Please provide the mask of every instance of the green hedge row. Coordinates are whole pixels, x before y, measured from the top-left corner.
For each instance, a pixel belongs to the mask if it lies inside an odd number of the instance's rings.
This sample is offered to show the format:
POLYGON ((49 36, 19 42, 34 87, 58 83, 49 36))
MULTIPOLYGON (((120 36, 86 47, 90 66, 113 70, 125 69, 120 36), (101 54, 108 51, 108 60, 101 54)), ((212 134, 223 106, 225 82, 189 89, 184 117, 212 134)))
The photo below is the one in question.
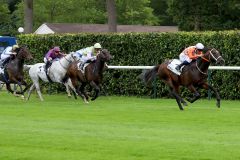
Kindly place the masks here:
MULTIPOLYGON (((142 65, 140 66, 149 65, 155 65, 161 63, 166 59, 178 58, 179 53, 181 52, 183 48, 200 42, 207 46, 216 48, 220 51, 226 62, 225 65, 232 66, 240 66, 240 31, 225 31, 223 32, 187 32, 165 33, 131 33, 121 34, 123 33, 115 34, 75 34, 53 35, 21 35, 17 38, 19 43, 28 45, 35 58, 31 63, 31 64, 43 61, 43 56, 48 50, 50 48, 55 45, 59 45, 65 52, 75 51, 82 48, 93 45, 96 42, 100 42, 104 48, 109 49, 114 58, 108 65, 142 65)), ((110 95, 135 95, 142 96, 152 94, 143 85, 137 76, 142 72, 139 70, 107 70, 104 75, 104 79, 103 88, 105 92, 110 95)), ((221 97, 227 99, 240 99, 240 75, 239 71, 221 71, 212 71, 212 78, 211 83, 220 90, 221 97)), ((157 97, 165 97, 169 96, 168 89, 159 79, 157 82, 157 97)), ((55 84, 52 88, 56 88, 60 91, 64 91, 63 87, 55 84)), ((184 88, 183 93, 186 97, 187 92, 184 88)), ((207 92, 202 92, 203 94, 207 95, 207 92)))

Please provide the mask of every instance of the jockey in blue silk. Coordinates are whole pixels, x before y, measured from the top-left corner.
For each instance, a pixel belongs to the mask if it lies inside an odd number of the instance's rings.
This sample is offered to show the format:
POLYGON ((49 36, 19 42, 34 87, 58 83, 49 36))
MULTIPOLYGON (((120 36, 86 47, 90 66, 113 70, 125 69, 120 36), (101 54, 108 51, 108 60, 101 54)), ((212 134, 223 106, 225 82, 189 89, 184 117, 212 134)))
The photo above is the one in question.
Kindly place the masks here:
POLYGON ((96 57, 98 53, 99 53, 102 48, 100 44, 101 43, 95 43, 94 46, 89 47, 81 49, 77 51, 76 52, 80 58, 81 63, 80 68, 82 70, 83 70, 84 64, 92 61, 96 60, 96 57))
POLYGON ((12 45, 14 46, 9 46, 5 49, 1 55, 1 68, 4 68, 7 63, 12 59, 14 59, 17 53, 16 54, 16 50, 20 47, 17 45, 12 45))

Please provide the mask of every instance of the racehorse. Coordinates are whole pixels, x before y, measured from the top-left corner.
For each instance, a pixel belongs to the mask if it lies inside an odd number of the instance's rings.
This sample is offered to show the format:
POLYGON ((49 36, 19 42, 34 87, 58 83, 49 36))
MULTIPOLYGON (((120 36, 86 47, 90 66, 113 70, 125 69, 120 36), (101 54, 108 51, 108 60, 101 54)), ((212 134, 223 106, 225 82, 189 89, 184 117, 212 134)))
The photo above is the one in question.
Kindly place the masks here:
POLYGON ((2 73, 0 73, 0 81, 4 82, 8 91, 15 94, 22 94, 23 99, 24 97, 24 93, 29 87, 25 81, 24 80, 24 71, 23 73, 24 67, 24 62, 26 58, 28 60, 33 58, 32 55, 26 46, 22 46, 16 49, 16 57, 12 60, 6 65, 5 70, 6 74, 2 73), (9 84, 18 84, 20 88, 21 91, 20 92, 16 92, 11 89, 11 85, 9 84), (25 87, 25 89, 23 91, 22 85, 26 86, 25 87))
POLYGON ((92 62, 88 65, 85 68, 84 74, 83 72, 79 70, 78 63, 79 62, 73 62, 68 69, 66 76, 66 80, 67 79, 71 81, 71 83, 79 95, 81 92, 86 97, 87 101, 89 98, 85 91, 84 90, 86 85, 89 84, 93 88, 95 92, 93 98, 90 100, 94 100, 98 97, 100 90, 100 86, 98 86, 102 83, 103 73, 106 68, 106 62, 110 61, 112 58, 111 54, 110 53, 107 49, 104 49, 100 51, 100 52, 97 56, 96 60, 92 62), (79 83, 80 81, 80 89, 79 87, 78 81, 79 83))
POLYGON ((187 104, 179 94, 180 90, 180 86, 184 86, 188 88, 194 95, 192 98, 187 98, 187 99, 191 104, 195 101, 200 98, 200 94, 196 89, 195 87, 198 87, 206 89, 210 89, 215 92, 217 102, 216 106, 220 108, 220 97, 218 92, 216 89, 206 82, 207 80, 207 74, 210 63, 214 62, 217 64, 223 65, 224 64, 224 60, 221 55, 219 51, 214 48, 210 49, 208 49, 204 55, 200 57, 194 62, 193 62, 187 66, 184 67, 181 76, 177 75, 171 71, 167 68, 168 65, 171 61, 168 60, 159 65, 156 66, 152 69, 142 74, 142 78, 146 85, 150 86, 152 81, 156 75, 166 84, 170 87, 170 92, 176 100, 180 110, 183 110, 182 103, 185 107, 187 104))
MULTIPOLYGON (((79 57, 74 54, 76 53, 73 52, 65 56, 59 60, 53 62, 51 66, 49 68, 48 74, 52 82, 62 83, 65 85, 68 93, 68 95, 70 95, 68 85, 67 83, 63 83, 63 79, 65 77, 67 70, 69 66, 73 61, 77 61, 79 57)), ((39 79, 40 79, 45 82, 49 82, 48 78, 46 74, 45 67, 45 63, 38 63, 31 66, 30 67, 29 71, 29 75, 33 83, 29 90, 27 100, 29 100, 30 96, 32 91, 36 88, 38 95, 41 101, 43 101, 43 98, 40 89, 39 83, 39 79)), ((80 96, 85 100, 83 101, 87 102, 84 96, 85 95, 80 94, 80 96)))

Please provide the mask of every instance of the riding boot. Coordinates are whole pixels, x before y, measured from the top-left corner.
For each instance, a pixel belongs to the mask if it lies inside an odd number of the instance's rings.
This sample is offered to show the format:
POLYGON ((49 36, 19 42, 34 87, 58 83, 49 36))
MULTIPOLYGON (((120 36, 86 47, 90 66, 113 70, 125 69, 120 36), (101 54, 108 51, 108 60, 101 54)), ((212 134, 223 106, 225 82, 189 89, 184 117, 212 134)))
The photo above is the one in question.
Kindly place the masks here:
POLYGON ((47 61, 45 67, 45 68, 46 74, 48 69, 51 65, 51 61, 47 61))
POLYGON ((188 65, 190 63, 186 61, 183 62, 175 68, 177 71, 181 72, 181 70, 180 70, 183 65, 188 65))
POLYGON ((181 67, 185 64, 181 63, 180 65, 177 65, 175 69, 178 71, 180 71, 181 67))
POLYGON ((50 83, 52 83, 52 81, 50 77, 49 76, 48 69, 51 65, 52 62, 51 61, 47 61, 45 66, 45 70, 47 78, 50 83))
POLYGON ((11 59, 11 57, 8 57, 2 61, 2 67, 5 68, 6 64, 8 64, 11 59))
POLYGON ((86 62, 82 62, 79 67, 82 72, 84 67, 84 66, 86 62))

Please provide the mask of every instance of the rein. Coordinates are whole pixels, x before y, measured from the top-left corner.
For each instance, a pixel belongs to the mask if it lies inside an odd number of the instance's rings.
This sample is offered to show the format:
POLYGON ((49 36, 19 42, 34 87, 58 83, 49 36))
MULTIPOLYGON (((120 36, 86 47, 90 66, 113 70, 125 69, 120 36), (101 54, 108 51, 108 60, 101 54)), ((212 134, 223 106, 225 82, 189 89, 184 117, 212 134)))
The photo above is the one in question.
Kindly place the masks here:
MULTIPOLYGON (((65 67, 62 65, 60 60, 59 59, 60 66, 66 70, 69 68, 65 67)), ((72 61, 67 59, 65 56, 63 58, 69 63, 73 62, 72 61)), ((72 59, 73 57, 73 55, 71 54, 72 59)))
MULTIPOLYGON (((209 54, 208 59, 202 56, 201 58, 205 61, 210 63, 210 59, 211 57, 217 62, 218 59, 222 57, 223 56, 218 56, 217 58, 213 55, 212 51, 214 50, 214 48, 210 50, 209 54)), ((202 71, 201 70, 198 66, 198 65, 196 61, 196 66, 199 72, 205 75, 208 73, 205 73, 202 71)))

